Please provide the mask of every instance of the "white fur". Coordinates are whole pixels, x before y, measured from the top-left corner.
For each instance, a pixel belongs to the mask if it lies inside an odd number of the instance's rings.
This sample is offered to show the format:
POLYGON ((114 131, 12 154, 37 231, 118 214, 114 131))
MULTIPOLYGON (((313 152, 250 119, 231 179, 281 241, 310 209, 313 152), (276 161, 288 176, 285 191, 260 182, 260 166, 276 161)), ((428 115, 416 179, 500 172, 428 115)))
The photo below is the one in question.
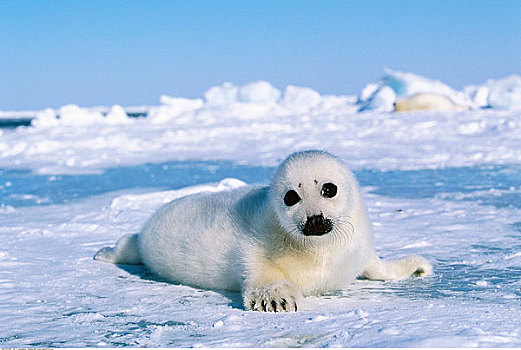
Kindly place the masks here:
POLYGON ((395 112, 415 111, 424 110, 453 111, 459 111, 469 109, 465 106, 459 105, 454 102, 449 98, 445 96, 433 93, 417 93, 405 98, 399 100, 394 104, 394 108, 395 112))
POLYGON ((292 153, 279 167, 269 187, 251 186, 215 193, 202 193, 175 200, 161 207, 148 221, 139 235, 124 236, 114 248, 104 248, 96 254, 95 259, 116 263, 143 263, 153 272, 169 281, 212 289, 243 291, 244 308, 265 311, 296 311, 301 296, 347 288, 358 275, 371 279, 401 279, 413 275, 430 275, 433 267, 423 258, 414 256, 395 261, 382 261, 375 253, 370 225, 357 183, 353 175, 339 159, 325 152, 317 151, 292 153), (308 217, 320 214, 331 220, 334 228, 323 236, 305 236, 300 229, 308 217), (322 184, 330 182, 336 184, 339 192, 332 199, 321 196, 322 184), (287 206, 283 199, 288 190, 296 191, 301 199, 296 205, 287 206))

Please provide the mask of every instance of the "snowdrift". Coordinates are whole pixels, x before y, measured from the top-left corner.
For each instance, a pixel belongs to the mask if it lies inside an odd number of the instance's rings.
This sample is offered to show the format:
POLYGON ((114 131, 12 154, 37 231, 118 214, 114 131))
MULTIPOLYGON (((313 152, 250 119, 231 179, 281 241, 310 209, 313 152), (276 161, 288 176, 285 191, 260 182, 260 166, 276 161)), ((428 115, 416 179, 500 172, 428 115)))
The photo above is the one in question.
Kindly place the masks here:
POLYGON ((521 111, 521 76, 513 75, 497 80, 489 80, 483 84, 465 86, 460 92, 438 80, 434 80, 409 72, 402 72, 386 69, 385 74, 377 83, 369 83, 357 96, 344 96, 322 95, 311 88, 289 85, 282 91, 263 80, 249 83, 242 86, 237 86, 230 82, 225 82, 221 85, 209 88, 204 94, 203 98, 191 99, 161 95, 159 106, 145 106, 124 108, 120 106, 83 108, 76 105, 66 105, 57 110, 49 109, 41 111, 11 112, 0 112, 0 120, 30 115, 34 119, 31 125, 39 127, 53 127, 59 124, 75 125, 110 124, 129 124, 129 116, 147 116, 156 124, 166 123, 176 118, 188 118, 197 113, 217 115, 230 114, 247 118, 263 118, 266 114, 283 116, 308 113, 312 115, 343 112, 347 113, 368 111, 385 112, 394 111, 396 103, 418 95, 432 97, 429 108, 411 108, 410 110, 432 109, 448 111, 488 109, 521 111))
MULTIPOLYGON (((287 154, 300 149, 315 148, 329 149, 349 159, 353 167, 376 166, 387 169, 471 165, 492 162, 507 163, 521 161, 521 146, 519 136, 519 111, 521 107, 521 77, 513 76, 457 91, 443 83, 413 74, 388 70, 380 82, 367 85, 358 97, 323 95, 310 88, 290 85, 280 90, 264 80, 237 86, 229 82, 209 88, 202 98, 193 99, 163 95, 159 105, 130 107, 121 106, 84 108, 76 105, 67 105, 55 110, 33 111, 32 127, 19 127, 11 132, 0 128, 0 167, 30 168, 34 171, 43 174, 99 172, 106 167, 139 164, 145 161, 153 162, 193 159, 224 159, 259 164, 274 165, 287 154), (444 105, 444 111, 437 114, 417 112, 390 114, 397 103, 417 96, 434 96, 436 103, 444 105), (458 112, 462 106, 471 111, 458 112), (420 140, 420 146, 413 146, 420 140)), ((21 118, 21 112, 0 112, 0 118, 21 118)))

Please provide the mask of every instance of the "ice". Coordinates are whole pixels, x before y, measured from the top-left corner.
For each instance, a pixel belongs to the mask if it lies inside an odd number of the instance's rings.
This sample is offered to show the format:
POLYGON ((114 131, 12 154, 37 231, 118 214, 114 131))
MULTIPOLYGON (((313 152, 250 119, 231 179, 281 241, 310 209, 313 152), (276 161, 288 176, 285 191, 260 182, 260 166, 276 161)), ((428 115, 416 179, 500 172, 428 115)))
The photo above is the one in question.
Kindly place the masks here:
POLYGON ((44 110, 37 113, 36 116, 35 120, 32 121, 32 125, 36 127, 54 127, 60 124, 61 120, 58 120, 56 112, 52 109, 48 108, 44 110))
POLYGON ((408 97, 420 93, 430 93, 449 98, 457 104, 466 105, 466 99, 463 93, 456 91, 439 80, 433 80, 413 73, 394 71, 386 68, 384 77, 377 84, 373 83, 368 84, 362 91, 358 98, 358 104, 360 104, 360 111, 374 110, 379 111, 393 111, 393 103, 402 98, 408 97))
POLYGON ((298 112, 304 112, 320 104, 322 100, 320 94, 314 90, 309 88, 303 87, 299 87, 290 85, 285 88, 282 104, 290 109, 290 110, 298 112))
POLYGON ((103 118, 102 113, 95 111, 90 111, 85 108, 81 108, 77 105, 71 104, 63 106, 59 110, 59 114, 60 122, 67 125, 91 125, 95 124, 100 123, 103 118))
POLYGON ((388 86, 382 86, 373 92, 366 101, 359 100, 363 103, 359 110, 361 112, 368 110, 381 111, 379 112, 393 111, 393 105, 396 100, 396 94, 392 88, 388 86))
POLYGON ((265 103, 273 103, 278 101, 281 95, 281 92, 270 84, 269 82, 261 80, 247 84, 243 86, 239 89, 239 93, 238 97, 240 101, 245 102, 262 104, 265 103))
MULTIPOLYGON (((209 89, 204 100, 163 96, 159 106, 139 107, 147 118, 129 118, 124 115, 131 109, 118 106, 89 108, 69 105, 56 110, 31 111, 36 117, 31 128, 20 127, 12 131, 2 131, 0 139, 0 167, 30 168, 36 172, 50 174, 88 172, 98 172, 107 167, 138 164, 147 161, 158 162, 172 160, 201 159, 229 159, 273 165, 286 154, 299 149, 313 147, 336 150, 342 156, 348 158, 353 166, 372 166, 388 168, 435 167, 477 164, 515 162, 521 159, 519 135, 520 124, 518 114, 514 109, 485 108, 462 113, 409 112, 398 115, 380 112, 392 110, 396 92, 388 85, 370 85, 360 96, 358 105, 352 96, 322 95, 310 88, 287 86, 283 95, 265 81, 237 87, 230 83, 209 89), (239 91, 250 91, 248 101, 239 101, 239 91), (356 113, 360 109, 367 109, 368 113, 356 113)), ((440 86, 437 91, 448 90, 444 84, 411 74, 389 71, 392 77, 384 81, 397 81, 417 87, 440 86)), ((508 83, 501 80, 489 85, 506 90, 509 85, 513 93, 500 96, 511 97, 509 104, 514 105, 517 78, 513 77, 508 83)), ((486 100, 489 106, 489 88, 477 89, 473 101, 486 100)), ((401 86, 408 91, 417 91, 412 88, 401 86)), ((1 112, 6 116, 14 113, 1 112)))
POLYGON ((369 100, 373 95, 380 87, 380 85, 376 83, 368 83, 363 89, 360 93, 357 99, 357 103, 363 103, 369 100))
POLYGON ((207 91, 204 94, 205 99, 207 104, 219 106, 220 105, 228 105, 232 103, 237 101, 239 89, 233 83, 229 82, 225 82, 220 86, 216 86, 212 87, 207 91))
POLYGON ((512 75, 502 79, 494 80, 488 80, 484 85, 471 86, 467 86, 464 90, 471 100, 474 106, 479 107, 485 107, 497 109, 504 109, 521 110, 521 76, 517 75, 512 75))
POLYGON ((189 99, 185 98, 173 97, 166 95, 160 96, 160 100, 163 105, 158 107, 151 108, 149 111, 149 118, 153 124, 161 124, 170 122, 171 120, 179 117, 184 114, 192 112, 197 110, 201 108, 204 103, 202 99, 189 99))
POLYGON ((166 95, 161 95, 160 100, 162 104, 174 107, 181 113, 187 111, 199 109, 203 106, 203 99, 189 99, 185 98, 173 97, 166 95))
POLYGON ((125 123, 113 124, 108 122, 109 118, 99 117, 96 127, 87 128, 61 122, 52 127, 21 128, 4 133, 0 139, 0 167, 29 168, 41 174, 56 174, 86 172, 98 172, 107 167, 132 165, 148 162, 195 159, 226 159, 259 164, 274 165, 288 153, 302 148, 317 147, 330 150, 347 159, 353 168, 367 166, 390 169, 426 168, 480 164, 491 162, 502 164, 521 161, 521 125, 518 114, 512 111, 499 111, 488 109, 466 112, 357 113, 349 98, 323 96, 321 103, 309 110, 293 111, 279 104, 236 103, 219 107, 204 105, 196 110, 186 110, 180 114, 176 106, 164 105, 150 109, 148 118, 132 119, 125 123))
POLYGON ((257 81, 251 82, 240 87, 235 86, 234 83, 226 82, 219 86, 211 87, 204 95, 207 104, 211 106, 226 106, 238 101, 240 102, 258 104, 275 103, 280 99, 281 92, 266 81, 261 80, 257 81))
POLYGON ((442 95, 455 93, 445 84, 410 73, 387 71, 388 78, 367 86, 358 97, 322 95, 313 89, 289 85, 281 92, 265 81, 238 86, 228 83, 209 89, 201 99, 162 96, 160 105, 130 108, 121 106, 86 107, 73 105, 39 111, 0 112, 0 118, 35 117, 31 126, 0 130, 0 346, 5 347, 286 347, 393 347, 438 346, 521 347, 520 310, 521 292, 521 125, 519 107, 519 75, 464 88, 461 93, 472 108, 468 111, 388 113, 398 96, 425 89, 442 95), (123 234, 138 232, 151 213, 165 202, 193 193, 231 189, 249 184, 269 182, 276 165, 291 152, 311 147, 331 151, 345 160, 360 181, 373 226, 377 251, 384 258, 399 258, 409 254, 423 254, 434 264, 434 277, 391 282, 357 280, 349 289, 307 298, 297 314, 267 314, 243 311, 240 293, 202 290, 161 281, 141 267, 118 266, 92 261, 92 255, 103 246, 114 244, 123 234), (133 111, 147 117, 128 118, 133 111), (365 103, 368 107, 365 113, 357 113, 365 103))
POLYGON ((486 86, 471 85, 464 87, 464 91, 465 95, 469 98, 471 105, 474 109, 487 107, 489 104, 488 100, 489 92, 489 88, 486 86))
POLYGON ((508 110, 521 110, 521 76, 513 75, 497 80, 490 80, 480 85, 469 85, 458 91, 438 80, 433 80, 414 73, 397 71, 386 69, 385 74, 378 83, 369 83, 360 93, 357 100, 359 111, 373 110, 378 111, 393 111, 393 102, 417 94, 433 94, 451 100, 460 110, 467 108, 477 109, 482 108, 490 108, 508 110))
MULTIPOLYGON (((297 314, 270 314, 243 311, 240 293, 209 291, 167 283, 157 279, 139 266, 118 266, 92 261, 92 254, 101 247, 112 243, 124 233, 137 232, 151 213, 166 201, 200 191, 215 191, 245 185, 241 180, 230 178, 167 191, 134 188, 116 192, 107 192, 68 203, 25 207, 15 206, 12 211, 1 213, 0 237, 3 243, 0 253, 0 341, 3 347, 40 347, 140 346, 155 347, 243 347, 292 346, 325 347, 497 346, 517 347, 521 345, 519 295, 521 271, 514 255, 520 251, 519 230, 512 226, 520 216, 521 209, 483 205, 471 200, 441 199, 421 189, 432 190, 433 184, 427 181, 414 187, 416 172, 400 171, 391 176, 383 172, 356 172, 362 183, 371 219, 380 224, 374 228, 377 251, 385 258, 397 258, 412 252, 425 255, 433 262, 436 275, 430 278, 388 282, 358 280, 347 290, 307 298, 297 314), (378 194, 394 189, 415 199, 378 194)), ((445 177, 454 179, 453 188, 438 186, 445 194, 457 192, 466 187, 453 173, 464 179, 472 173, 460 168, 436 171, 426 178, 442 182, 445 177)), ((483 179, 492 174, 498 177, 505 176, 505 169, 520 175, 515 168, 482 168, 483 179)), ((236 165, 237 174, 242 178, 254 175, 259 170, 236 165)), ((120 178, 134 178, 136 169, 128 169, 120 178)), ((158 177, 162 172, 160 167, 149 171, 158 177)), ((112 177, 104 174, 105 181, 112 177)))
POLYGON ((123 107, 119 105, 113 105, 110 110, 105 117, 106 121, 109 123, 119 124, 126 123, 130 123, 130 119, 129 119, 127 114, 123 107))
POLYGON ((390 69, 385 69, 386 74, 382 80, 382 85, 391 87, 395 92, 398 98, 409 96, 418 93, 433 93, 449 97, 457 103, 464 103, 463 94, 455 90, 439 80, 433 80, 413 73, 394 71, 390 69))

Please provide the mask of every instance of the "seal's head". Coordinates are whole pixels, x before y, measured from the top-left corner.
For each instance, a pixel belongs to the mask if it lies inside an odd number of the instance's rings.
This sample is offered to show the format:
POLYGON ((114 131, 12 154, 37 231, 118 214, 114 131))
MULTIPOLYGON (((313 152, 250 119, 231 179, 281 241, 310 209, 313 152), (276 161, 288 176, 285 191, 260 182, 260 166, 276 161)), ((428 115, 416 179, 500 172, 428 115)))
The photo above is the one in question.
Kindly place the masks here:
POLYGON ((326 152, 320 151, 304 151, 291 154, 278 168, 272 181, 270 199, 273 208, 283 229, 294 237, 323 237, 345 235, 345 226, 349 221, 349 214, 358 197, 358 186, 351 172, 340 159, 326 152))

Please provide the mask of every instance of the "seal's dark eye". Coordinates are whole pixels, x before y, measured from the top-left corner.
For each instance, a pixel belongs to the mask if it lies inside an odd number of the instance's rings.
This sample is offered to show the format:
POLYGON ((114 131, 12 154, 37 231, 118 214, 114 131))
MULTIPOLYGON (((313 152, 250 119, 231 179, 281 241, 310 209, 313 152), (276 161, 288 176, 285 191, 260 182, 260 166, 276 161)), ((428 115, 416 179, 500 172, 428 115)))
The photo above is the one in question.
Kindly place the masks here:
POLYGON ((337 187, 335 184, 331 183, 324 183, 321 190, 321 195, 326 198, 332 198, 336 196, 337 192, 337 187))
POLYGON ((298 203, 301 199, 297 192, 293 190, 290 190, 285 194, 284 199, 284 203, 288 206, 292 206, 298 203))

